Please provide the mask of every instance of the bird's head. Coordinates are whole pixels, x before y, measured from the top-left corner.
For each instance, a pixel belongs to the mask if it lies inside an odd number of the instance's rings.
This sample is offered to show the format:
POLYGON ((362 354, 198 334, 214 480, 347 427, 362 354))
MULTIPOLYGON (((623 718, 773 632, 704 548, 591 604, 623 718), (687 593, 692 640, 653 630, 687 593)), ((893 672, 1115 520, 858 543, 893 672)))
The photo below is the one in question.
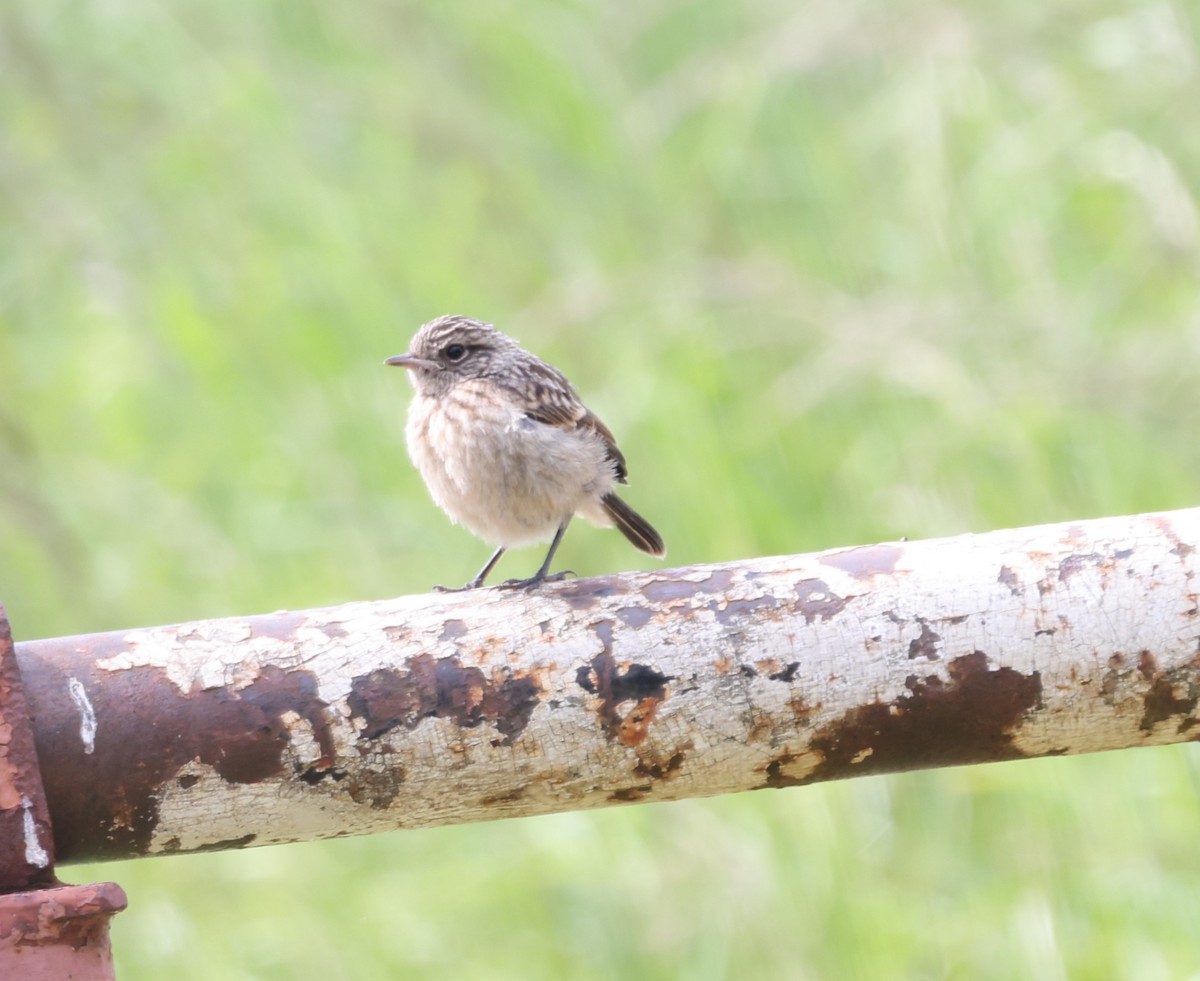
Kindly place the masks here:
POLYGON ((463 380, 488 376, 497 372, 513 351, 519 350, 516 342, 487 323, 460 315, 446 315, 424 324, 412 339, 408 353, 387 358, 385 364, 404 367, 410 370, 410 376, 417 391, 422 395, 435 396, 446 392, 463 380))

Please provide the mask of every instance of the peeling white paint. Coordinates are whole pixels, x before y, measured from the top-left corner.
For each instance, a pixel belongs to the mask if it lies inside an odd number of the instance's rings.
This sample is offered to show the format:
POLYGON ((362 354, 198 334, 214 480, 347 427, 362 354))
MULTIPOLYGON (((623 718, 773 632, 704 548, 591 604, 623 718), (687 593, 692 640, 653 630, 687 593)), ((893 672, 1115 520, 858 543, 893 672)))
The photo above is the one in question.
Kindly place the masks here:
POLYGON ((232 618, 227 620, 202 621, 189 624, 129 631, 122 636, 129 650, 95 660, 95 667, 109 671, 120 671, 142 667, 160 668, 182 694, 233 684, 236 688, 256 678, 262 665, 271 664, 286 667, 296 662, 292 646, 274 637, 253 637, 251 624, 244 618, 232 618))
POLYGON ((41 868, 48 867, 51 863, 50 856, 40 843, 37 826, 32 810, 33 805, 26 797, 22 796, 23 820, 23 833, 25 849, 25 860, 27 864, 41 868))
POLYGON ((83 684, 76 677, 68 677, 68 692, 70 697, 80 714, 80 736, 86 754, 93 754, 95 747, 95 739, 97 732, 97 717, 83 684))

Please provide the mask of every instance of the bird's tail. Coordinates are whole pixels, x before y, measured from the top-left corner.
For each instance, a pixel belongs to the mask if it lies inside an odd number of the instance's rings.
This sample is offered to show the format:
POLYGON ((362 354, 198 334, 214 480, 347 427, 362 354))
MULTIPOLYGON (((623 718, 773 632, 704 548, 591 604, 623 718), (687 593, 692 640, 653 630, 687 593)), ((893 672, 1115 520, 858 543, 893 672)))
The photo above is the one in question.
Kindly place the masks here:
POLYGON ((606 515, 636 548, 650 555, 661 558, 666 555, 665 545, 659 533, 642 517, 614 493, 609 493, 602 498, 601 504, 606 515))

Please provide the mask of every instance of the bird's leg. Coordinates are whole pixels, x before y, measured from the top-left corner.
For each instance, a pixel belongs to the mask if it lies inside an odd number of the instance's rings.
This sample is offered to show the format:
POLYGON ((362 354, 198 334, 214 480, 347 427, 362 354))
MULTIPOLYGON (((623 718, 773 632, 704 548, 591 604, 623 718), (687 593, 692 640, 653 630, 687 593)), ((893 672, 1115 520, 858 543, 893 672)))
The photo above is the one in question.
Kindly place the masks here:
POLYGON ((553 582, 560 581, 569 575, 575 575, 573 571, 565 570, 552 574, 548 573, 551 562, 569 524, 569 517, 558 528, 543 562, 538 571, 531 578, 508 580, 500 584, 497 588, 532 588, 543 582, 553 582))
POLYGON ((434 592, 456 592, 479 588, 506 550, 505 546, 500 546, 495 552, 476 576, 471 581, 460 587, 447 587, 438 585, 434 587, 434 592))

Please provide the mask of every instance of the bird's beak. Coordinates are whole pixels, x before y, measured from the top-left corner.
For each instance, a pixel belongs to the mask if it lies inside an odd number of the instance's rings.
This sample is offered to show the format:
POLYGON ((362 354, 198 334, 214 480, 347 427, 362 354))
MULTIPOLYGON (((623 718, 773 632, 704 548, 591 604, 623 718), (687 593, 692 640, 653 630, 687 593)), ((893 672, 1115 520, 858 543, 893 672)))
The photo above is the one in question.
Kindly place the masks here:
POLYGON ((436 362, 420 358, 408 353, 404 354, 398 355, 387 358, 384 363, 387 365, 398 366, 409 368, 422 368, 432 370, 439 369, 441 366, 436 362))

